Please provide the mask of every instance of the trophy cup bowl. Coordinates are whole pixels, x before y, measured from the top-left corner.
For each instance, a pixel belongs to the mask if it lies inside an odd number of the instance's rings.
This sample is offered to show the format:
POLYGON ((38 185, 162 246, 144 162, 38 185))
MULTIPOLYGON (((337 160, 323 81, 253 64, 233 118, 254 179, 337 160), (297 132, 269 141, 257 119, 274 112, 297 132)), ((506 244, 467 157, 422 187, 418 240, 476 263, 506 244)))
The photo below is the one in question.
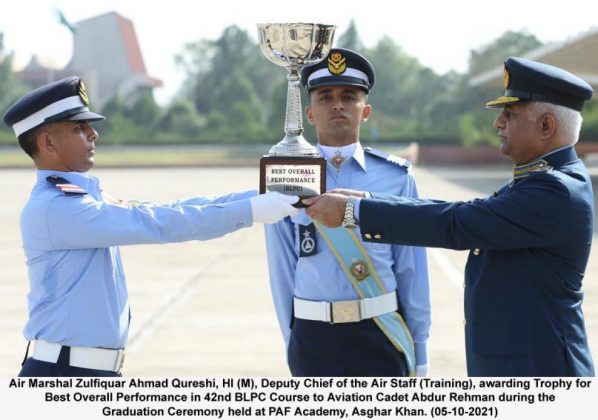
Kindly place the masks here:
POLYGON ((309 64, 314 64, 323 60, 327 55, 331 47, 335 26, 329 25, 306 23, 275 23, 273 24, 257 24, 260 47, 266 57, 275 64, 286 67, 302 67, 309 64))
POLYGON ((320 62, 328 55, 333 41, 335 26, 309 23, 271 23, 273 24, 257 24, 260 47, 265 56, 272 62, 287 69, 288 88, 284 131, 286 136, 269 150, 269 154, 260 159, 260 193, 271 191, 278 191, 282 193, 298 195, 303 198, 320 194, 326 191, 326 160, 320 157, 316 148, 307 142, 303 136, 303 126, 300 88, 301 70, 304 66, 320 62))

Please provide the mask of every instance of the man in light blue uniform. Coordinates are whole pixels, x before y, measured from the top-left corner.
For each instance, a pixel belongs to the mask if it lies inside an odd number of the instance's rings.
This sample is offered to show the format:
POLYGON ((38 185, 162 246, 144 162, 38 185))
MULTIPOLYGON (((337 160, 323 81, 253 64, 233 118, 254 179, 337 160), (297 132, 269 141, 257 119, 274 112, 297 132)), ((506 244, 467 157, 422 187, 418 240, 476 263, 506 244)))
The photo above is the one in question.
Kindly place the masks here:
POLYGON ((30 279, 29 319, 24 329, 25 337, 34 344, 32 355, 25 360, 19 376, 119 376, 129 329, 130 312, 126 284, 118 246, 123 245, 176 242, 212 239, 251 225, 255 222, 271 223, 298 212, 292 205, 298 198, 272 194, 257 196, 255 190, 216 197, 198 197, 160 205, 147 202, 128 202, 114 199, 103 193, 98 178, 85 173, 94 166, 95 142, 99 135, 89 123, 106 118, 89 110, 87 95, 82 80, 73 76, 36 89, 18 100, 5 114, 3 122, 13 128, 21 146, 32 158, 37 168, 37 181, 21 215, 21 228, 30 279))
MULTIPOLYGON (((271 287, 279 322, 287 348, 289 368, 294 376, 404 376, 417 374, 427 375, 427 343, 430 325, 429 285, 425 250, 421 248, 359 242, 351 245, 356 249, 365 247, 365 251, 345 266, 336 257, 336 244, 330 245, 328 233, 320 230, 305 212, 265 227, 271 287), (398 327, 383 327, 378 318, 392 315, 406 326, 406 348, 401 348, 386 336, 398 327), (353 281, 359 287, 377 274, 380 280, 381 296, 363 298, 362 291, 354 288, 353 281), (358 308, 355 316, 340 315, 350 306, 358 308)), ((374 83, 374 71, 369 61, 359 54, 345 49, 332 49, 327 58, 318 64, 304 69, 301 81, 309 92, 310 104, 306 110, 308 120, 316 127, 319 141, 318 150, 327 160, 327 189, 348 188, 387 193, 417 198, 416 186, 408 161, 361 146, 359 141, 360 123, 366 120, 372 111, 366 97, 374 83)), ((347 242, 344 238, 339 245, 342 249, 347 242)))

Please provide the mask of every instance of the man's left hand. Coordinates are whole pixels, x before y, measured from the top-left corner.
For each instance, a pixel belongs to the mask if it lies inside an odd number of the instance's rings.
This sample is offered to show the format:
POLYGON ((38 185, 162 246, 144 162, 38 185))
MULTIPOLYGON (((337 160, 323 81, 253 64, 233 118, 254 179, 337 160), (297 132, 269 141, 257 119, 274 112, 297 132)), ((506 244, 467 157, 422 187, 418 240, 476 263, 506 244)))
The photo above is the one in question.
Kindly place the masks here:
POLYGON ((265 194, 259 194, 249 199, 251 207, 253 220, 254 222, 270 224, 275 223, 287 216, 292 216, 299 213, 299 209, 291 206, 299 201, 299 197, 294 195, 285 195, 278 192, 269 192, 265 194))
POLYGON ((306 210, 307 215, 313 219, 320 222, 327 227, 337 227, 341 226, 344 216, 346 204, 348 197, 344 195, 332 193, 326 193, 322 195, 302 200, 303 203, 309 207, 306 210))

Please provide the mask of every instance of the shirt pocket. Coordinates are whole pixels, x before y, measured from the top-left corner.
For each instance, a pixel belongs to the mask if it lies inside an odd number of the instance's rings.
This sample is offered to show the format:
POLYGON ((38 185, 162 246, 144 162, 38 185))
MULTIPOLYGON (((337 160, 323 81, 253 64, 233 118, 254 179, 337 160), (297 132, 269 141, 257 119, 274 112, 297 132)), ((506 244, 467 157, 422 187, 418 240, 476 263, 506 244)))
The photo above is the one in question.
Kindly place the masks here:
MULTIPOLYGON (((390 253, 392 245, 391 244, 372 242, 362 241, 362 243, 365 249, 369 252, 373 252, 382 253, 386 252, 390 253)), ((356 233, 359 235, 357 231, 356 233)))

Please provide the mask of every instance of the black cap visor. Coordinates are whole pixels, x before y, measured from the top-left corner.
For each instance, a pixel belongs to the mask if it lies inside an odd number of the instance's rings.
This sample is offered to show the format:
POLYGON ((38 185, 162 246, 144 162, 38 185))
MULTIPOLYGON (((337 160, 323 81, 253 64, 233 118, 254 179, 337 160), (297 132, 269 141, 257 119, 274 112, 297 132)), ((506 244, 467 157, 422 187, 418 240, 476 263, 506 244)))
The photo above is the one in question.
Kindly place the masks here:
POLYGON ((92 112, 86 107, 79 107, 81 108, 76 108, 65 111, 47 118, 46 117, 45 123, 59 122, 64 121, 101 121, 106 119, 106 117, 92 112))
POLYGON ((351 77, 346 77, 330 76, 328 77, 321 77, 314 80, 307 85, 307 90, 310 91, 316 88, 324 87, 329 86, 353 86, 358 87, 362 89, 367 93, 369 93, 369 88, 367 83, 362 79, 351 77))

